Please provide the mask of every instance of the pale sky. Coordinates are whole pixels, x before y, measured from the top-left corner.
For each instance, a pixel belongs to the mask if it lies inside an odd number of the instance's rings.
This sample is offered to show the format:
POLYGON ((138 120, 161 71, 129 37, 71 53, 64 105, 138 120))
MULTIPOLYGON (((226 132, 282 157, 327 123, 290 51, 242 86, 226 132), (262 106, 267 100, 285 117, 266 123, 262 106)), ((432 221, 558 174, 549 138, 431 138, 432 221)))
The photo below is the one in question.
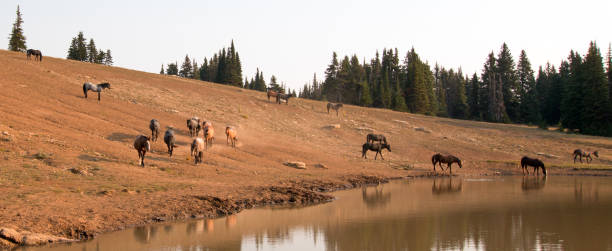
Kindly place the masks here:
POLYGON ((408 50, 413 46, 423 60, 450 68, 462 67, 465 74, 480 73, 489 51, 497 53, 503 41, 508 43, 516 63, 521 49, 525 49, 534 69, 549 61, 556 65, 569 54, 570 48, 585 54, 590 40, 595 40, 605 55, 612 38, 612 0, 551 1, 521 0, 507 1, 470 0, 466 1, 439 0, 427 1, 320 1, 247 1, 237 0, 215 1, 141 1, 115 0, 93 1, 71 0, 1 0, 0 5, 0 29, 2 48, 8 48, 8 39, 15 17, 16 5, 20 5, 24 22, 23 26, 28 48, 40 49, 44 55, 65 58, 72 38, 81 30, 87 39, 94 38, 98 49, 111 49, 116 66, 149 72, 158 73, 162 64, 177 61, 181 64, 186 53, 200 64, 204 57, 210 57, 233 39, 241 58, 244 76, 251 78, 259 66, 268 82, 272 74, 291 88, 301 88, 305 82, 310 82, 314 72, 321 79, 334 51, 340 56, 357 54, 362 61, 365 56, 367 61, 384 48, 398 48, 402 60, 408 50))

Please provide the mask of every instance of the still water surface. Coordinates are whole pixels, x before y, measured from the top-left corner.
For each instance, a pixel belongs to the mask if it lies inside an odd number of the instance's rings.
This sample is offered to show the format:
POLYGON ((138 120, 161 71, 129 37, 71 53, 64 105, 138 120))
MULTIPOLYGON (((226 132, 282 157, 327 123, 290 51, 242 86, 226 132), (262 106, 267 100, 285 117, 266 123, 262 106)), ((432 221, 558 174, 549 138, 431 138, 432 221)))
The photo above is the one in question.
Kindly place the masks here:
POLYGON ((102 235, 92 241, 49 247, 23 249, 28 251, 39 250, 206 250, 453 250, 612 250, 612 177, 504 177, 488 179, 447 178, 402 180, 383 185, 332 193, 338 199, 330 203, 300 208, 261 208, 244 211, 236 215, 210 220, 197 220, 140 227, 102 235))

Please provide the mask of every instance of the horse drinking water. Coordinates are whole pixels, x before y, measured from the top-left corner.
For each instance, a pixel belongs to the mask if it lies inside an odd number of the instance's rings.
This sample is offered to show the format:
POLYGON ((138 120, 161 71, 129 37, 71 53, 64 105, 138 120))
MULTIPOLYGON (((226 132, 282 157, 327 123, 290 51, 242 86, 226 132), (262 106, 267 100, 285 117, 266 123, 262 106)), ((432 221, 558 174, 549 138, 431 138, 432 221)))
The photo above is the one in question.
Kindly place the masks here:
POLYGON ((538 170, 541 166, 543 175, 546 176, 547 174, 544 163, 541 160, 537 159, 533 159, 526 156, 524 156, 521 160, 521 166, 524 174, 526 170, 528 175, 528 166, 530 166, 534 167, 534 172, 537 176, 539 174, 538 171, 538 170))
POLYGON ((88 97, 87 92, 90 91, 97 92, 98 94, 98 103, 100 100, 100 94, 102 90, 107 89, 111 89, 111 85, 109 83, 93 84, 89 82, 85 82, 83 85, 83 92, 86 99, 88 97))

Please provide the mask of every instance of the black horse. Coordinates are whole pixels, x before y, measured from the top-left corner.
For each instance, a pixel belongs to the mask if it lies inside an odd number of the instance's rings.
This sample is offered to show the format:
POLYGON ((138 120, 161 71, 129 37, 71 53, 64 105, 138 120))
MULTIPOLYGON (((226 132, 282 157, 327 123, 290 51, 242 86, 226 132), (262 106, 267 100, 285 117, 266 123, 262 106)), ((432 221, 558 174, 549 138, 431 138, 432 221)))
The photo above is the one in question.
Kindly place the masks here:
POLYGON ((42 61, 43 56, 41 52, 42 51, 32 49, 28 49, 26 52, 27 56, 27 59, 30 59, 33 54, 35 58, 35 61, 42 61))
POLYGON ((90 91, 97 92, 98 94, 98 103, 100 100, 100 94, 103 89, 111 89, 111 85, 109 83, 93 84, 89 82, 85 82, 83 85, 83 92, 86 99, 88 97, 86 92, 90 91))
POLYGON ((544 163, 541 160, 537 159, 533 159, 526 156, 524 156, 521 160, 521 167, 523 171, 523 175, 524 174, 526 170, 528 175, 528 166, 530 166, 534 167, 534 174, 539 175, 538 169, 542 167, 542 172, 545 177, 547 174, 544 163))
POLYGON ((375 159, 375 161, 377 157, 380 153, 382 159, 384 160, 382 153, 382 150, 386 148, 389 152, 391 152, 390 145, 385 143, 379 144, 381 143, 366 143, 362 145, 362 157, 366 159, 368 159, 367 158, 366 154, 368 150, 374 151, 376 152, 375 159))
POLYGON ((379 143, 383 143, 387 144, 387 142, 386 137, 382 134, 373 134, 371 133, 366 136, 366 141, 367 143, 371 142, 374 143, 374 141, 378 141, 379 143))

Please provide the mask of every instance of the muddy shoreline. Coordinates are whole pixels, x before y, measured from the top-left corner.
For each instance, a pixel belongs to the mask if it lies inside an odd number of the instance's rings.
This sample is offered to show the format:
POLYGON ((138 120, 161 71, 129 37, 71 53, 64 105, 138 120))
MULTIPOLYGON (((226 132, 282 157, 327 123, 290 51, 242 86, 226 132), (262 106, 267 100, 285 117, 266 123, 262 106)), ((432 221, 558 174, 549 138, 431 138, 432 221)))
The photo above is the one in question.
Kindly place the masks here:
POLYGON ((388 177, 357 175, 344 177, 346 183, 336 182, 298 181, 292 181, 290 186, 275 185, 249 188, 256 196, 229 198, 220 198, 215 196, 201 195, 184 195, 174 199, 173 205, 184 205, 181 210, 168 213, 135 216, 141 219, 134 222, 114 222, 108 227, 92 231, 87 229, 87 224, 81 229, 68 226, 58 229, 62 234, 52 235, 35 233, 0 226, 0 249, 7 250, 20 246, 42 245, 56 243, 61 243, 90 240, 101 234, 125 229, 140 226, 162 222, 182 221, 192 219, 216 218, 239 213, 243 210, 266 206, 305 206, 333 201, 334 197, 326 193, 337 191, 387 183, 393 179, 401 179, 406 177, 388 177))
MULTIPOLYGON (((86 223, 82 228, 74 228, 74 226, 66 226, 60 229, 60 234, 54 235, 35 233, 0 227, 0 248, 4 250, 21 246, 42 245, 54 243, 62 243, 91 240, 100 234, 162 222, 175 222, 193 219, 211 219, 239 213, 243 210, 266 206, 305 206, 334 201, 334 197, 328 194, 337 191, 387 183, 392 180, 412 178, 424 178, 449 177, 448 174, 434 174, 430 172, 424 172, 418 173, 414 172, 401 176, 386 177, 382 176, 352 175, 341 177, 346 182, 334 182, 310 180, 291 181, 288 185, 276 185, 246 188, 254 194, 235 197, 223 198, 205 195, 183 195, 173 199, 174 208, 182 209, 163 213, 144 215, 132 215, 140 220, 128 222, 114 221, 107 227, 89 231, 86 223)), ((612 172, 604 170, 579 170, 557 169, 551 176, 612 176, 612 172)), ((517 176, 521 174, 513 173, 503 173, 493 170, 485 173, 461 175, 453 174, 452 177, 466 177, 517 176)))

